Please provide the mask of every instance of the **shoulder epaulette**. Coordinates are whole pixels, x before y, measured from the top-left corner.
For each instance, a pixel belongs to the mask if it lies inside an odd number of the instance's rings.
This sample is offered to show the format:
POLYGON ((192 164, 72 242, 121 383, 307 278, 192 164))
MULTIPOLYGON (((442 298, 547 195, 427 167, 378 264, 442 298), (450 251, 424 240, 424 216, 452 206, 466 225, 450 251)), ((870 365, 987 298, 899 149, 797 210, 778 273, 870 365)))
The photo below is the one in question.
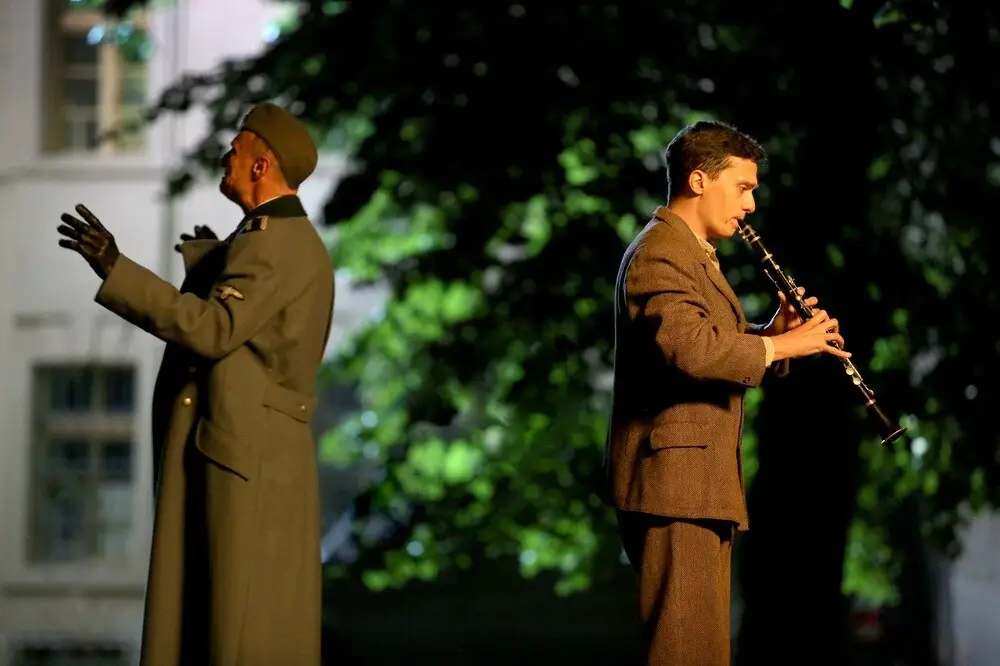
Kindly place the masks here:
POLYGON ((243 231, 265 231, 268 223, 268 216, 257 216, 259 217, 254 217, 248 220, 244 226, 243 231))

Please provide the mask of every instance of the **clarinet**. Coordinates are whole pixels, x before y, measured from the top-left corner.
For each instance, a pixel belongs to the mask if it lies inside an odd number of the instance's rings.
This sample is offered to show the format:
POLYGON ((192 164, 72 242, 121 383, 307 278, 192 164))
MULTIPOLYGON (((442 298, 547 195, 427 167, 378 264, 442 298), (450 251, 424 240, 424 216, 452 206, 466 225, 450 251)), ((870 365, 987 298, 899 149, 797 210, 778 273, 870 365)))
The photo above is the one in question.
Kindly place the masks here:
MULTIPOLYGON (((796 284, 791 277, 785 275, 773 258, 771 252, 764 246, 758 233, 747 223, 739 221, 739 234, 748 245, 759 255, 764 272, 771 281, 787 298, 803 321, 815 316, 812 308, 805 304, 796 284)), ((860 392, 868 413, 882 438, 882 446, 887 445, 902 436, 906 429, 888 416, 877 403, 872 390, 866 384, 860 373, 849 358, 840 359, 846 373, 860 392)), ((839 343, 829 342, 831 346, 840 349, 839 343)))

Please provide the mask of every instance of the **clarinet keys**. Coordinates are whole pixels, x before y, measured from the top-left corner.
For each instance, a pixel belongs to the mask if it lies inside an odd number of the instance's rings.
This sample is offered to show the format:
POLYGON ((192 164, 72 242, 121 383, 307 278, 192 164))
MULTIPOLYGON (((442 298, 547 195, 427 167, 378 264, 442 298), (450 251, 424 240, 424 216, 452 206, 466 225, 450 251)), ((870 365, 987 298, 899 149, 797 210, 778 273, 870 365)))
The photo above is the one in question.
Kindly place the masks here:
MULTIPOLYGON (((808 319, 814 315, 811 310, 803 301, 797 291, 798 287, 793 279, 782 271, 770 252, 764 245, 759 234, 747 223, 739 221, 739 233, 742 238, 759 257, 765 274, 778 289, 783 292, 796 309, 803 320, 808 319)), ((851 379, 852 384, 858 388, 866 409, 882 439, 882 444, 886 445, 897 439, 905 433, 906 428, 888 416, 875 401, 874 392, 864 383, 861 374, 849 360, 842 359, 845 372, 851 379)))

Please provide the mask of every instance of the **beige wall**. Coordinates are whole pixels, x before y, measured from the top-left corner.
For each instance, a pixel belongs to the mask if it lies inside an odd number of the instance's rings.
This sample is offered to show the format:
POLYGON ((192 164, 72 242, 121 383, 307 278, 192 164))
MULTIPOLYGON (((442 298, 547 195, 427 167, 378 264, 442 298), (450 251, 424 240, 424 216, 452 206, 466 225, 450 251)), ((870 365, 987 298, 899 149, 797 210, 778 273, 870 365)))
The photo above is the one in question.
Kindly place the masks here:
MULTIPOLYGON (((56 245, 58 216, 82 201, 112 229, 122 251, 176 284, 183 268, 172 248, 178 234, 199 223, 226 234, 239 220, 239 210, 219 195, 215 183, 206 183, 168 209, 160 199, 167 168, 206 131, 205 117, 199 112, 160 121, 151 129, 146 154, 126 157, 55 157, 39 153, 43 111, 43 17, 40 1, 0 3, 0 196, 4 212, 0 220, 0 352, 0 600, 0 666, 5 665, 5 645, 34 637, 57 639, 79 637, 137 645, 151 526, 151 459, 148 430, 151 390, 162 347, 158 341, 127 325, 92 303, 98 280, 81 259, 56 245), (31 418, 30 369, 34 363, 45 361, 129 361, 137 366, 133 531, 125 561, 45 565, 26 562, 31 418)), ((151 100, 179 72, 207 70, 224 58, 253 53, 263 47, 263 29, 277 9, 268 0, 177 0, 156 4, 149 25, 157 48, 149 69, 151 100)), ((354 296, 345 280, 339 276, 333 343, 340 342, 374 305, 370 292, 354 296)), ((307 208, 315 215, 342 171, 342 160, 325 155, 318 170, 300 193, 307 208)))

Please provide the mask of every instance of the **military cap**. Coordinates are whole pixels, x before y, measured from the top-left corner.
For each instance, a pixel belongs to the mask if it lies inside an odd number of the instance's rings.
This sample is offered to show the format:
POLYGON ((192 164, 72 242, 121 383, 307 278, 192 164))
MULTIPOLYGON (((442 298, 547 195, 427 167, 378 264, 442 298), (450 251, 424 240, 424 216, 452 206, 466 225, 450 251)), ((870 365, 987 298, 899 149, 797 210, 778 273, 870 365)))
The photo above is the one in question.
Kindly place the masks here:
POLYGON ((263 103, 252 108, 243 119, 240 130, 250 131, 257 135, 267 144, 274 154, 289 186, 295 189, 312 174, 318 162, 318 151, 304 124, 293 115, 275 104, 263 103))

